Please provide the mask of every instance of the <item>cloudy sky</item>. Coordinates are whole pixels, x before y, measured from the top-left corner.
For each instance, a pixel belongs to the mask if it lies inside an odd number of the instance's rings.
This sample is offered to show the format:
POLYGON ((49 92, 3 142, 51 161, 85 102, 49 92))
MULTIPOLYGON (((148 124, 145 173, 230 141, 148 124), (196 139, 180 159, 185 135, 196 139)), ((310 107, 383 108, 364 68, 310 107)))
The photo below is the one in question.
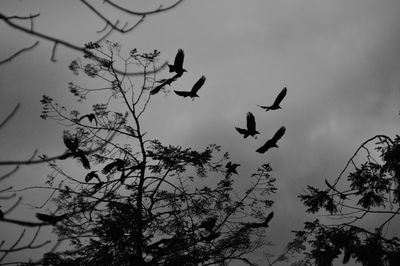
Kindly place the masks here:
MULTIPOLYGON (((291 1, 188 0, 173 10, 156 16, 150 16, 133 33, 123 36, 112 34, 110 40, 119 41, 126 50, 137 48, 141 51, 161 50, 163 60, 173 60, 178 48, 185 50, 185 66, 189 71, 172 89, 188 89, 202 74, 208 78, 200 93, 200 98, 193 102, 160 94, 151 103, 145 126, 152 136, 173 144, 203 148, 209 143, 219 143, 241 166, 240 171, 244 179, 262 163, 271 162, 278 189, 273 209, 276 217, 271 223, 271 240, 280 251, 291 236, 290 230, 300 229, 306 218, 304 208, 296 196, 305 191, 307 184, 322 185, 325 178, 335 178, 355 149, 364 139, 383 133, 392 136, 399 133, 400 87, 400 4, 399 0, 291 1), (249 111, 254 113, 261 136, 256 140, 242 140, 233 127, 245 125, 245 114, 249 111), (288 129, 278 149, 261 156, 254 151, 284 125, 288 129), (270 104, 285 85, 289 91, 282 105, 282 110, 266 113, 256 106, 270 104)), ((64 105, 82 108, 68 91, 67 83, 79 79, 67 70, 70 61, 80 54, 59 46, 56 63, 50 63, 51 44, 41 40, 39 47, 0 67, 0 117, 4 117, 19 101, 22 105, 17 115, 0 133, 0 160, 28 158, 36 148, 40 153, 57 154, 64 149, 61 136, 62 127, 53 122, 39 119, 41 107, 39 101, 45 93, 64 105)), ((2 0, 0 10, 7 15, 26 15, 40 11, 41 15, 35 24, 36 29, 80 45, 98 38, 94 31, 103 28, 96 16, 88 11, 79 1, 44 0, 30 1, 2 0)), ((10 29, 6 24, 0 22, 0 59, 5 58, 20 48, 33 44, 36 39, 10 29)), ((45 166, 23 167, 9 183, 17 187, 38 184, 44 180, 48 170, 45 166)), ((138 1, 138 7, 146 9, 157 6, 159 1, 146 1, 138 1)), ((12 213, 16 218, 21 214, 12 213)))

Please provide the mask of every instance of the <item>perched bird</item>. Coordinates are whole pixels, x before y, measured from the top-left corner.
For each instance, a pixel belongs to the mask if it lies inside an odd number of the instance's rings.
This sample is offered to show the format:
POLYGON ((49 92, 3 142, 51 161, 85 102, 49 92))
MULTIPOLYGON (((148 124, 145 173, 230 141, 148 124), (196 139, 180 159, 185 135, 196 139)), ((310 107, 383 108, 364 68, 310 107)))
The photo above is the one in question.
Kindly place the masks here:
POLYGON ((269 225, 269 223, 273 217, 274 213, 272 212, 271 212, 264 221, 265 222, 257 223, 241 223, 243 224, 245 228, 255 228, 268 227, 269 225))
POLYGON ((274 102, 271 106, 260 106, 260 105, 258 106, 262 108, 266 111, 270 110, 274 110, 281 109, 280 104, 284 97, 285 97, 287 93, 287 89, 285 86, 280 93, 279 93, 274 102))
POLYGON ((274 147, 279 148, 277 144, 277 142, 284 134, 286 130, 286 129, 283 125, 275 134, 272 138, 273 139, 268 140, 265 144, 256 150, 256 152, 260 153, 264 153, 269 150, 269 149, 274 147))
POLYGON ((66 218, 68 216, 65 214, 59 216, 51 215, 49 215, 40 213, 36 213, 36 217, 40 220, 44 222, 49 223, 53 225, 56 225, 56 223, 66 218))
POLYGON ((255 138, 256 140, 257 136, 255 135, 260 134, 256 129, 256 124, 254 115, 250 112, 248 112, 246 117, 247 123, 247 129, 244 129, 236 127, 235 128, 239 133, 243 135, 244 138, 246 138, 249 136, 251 136, 255 138))
POLYGON ((202 76, 193 86, 191 90, 192 91, 179 91, 175 90, 174 92, 178 95, 184 97, 191 97, 193 100, 195 97, 199 97, 197 94, 197 93, 201 87, 202 87, 205 82, 206 78, 205 76, 202 76))
POLYGON ((94 178, 96 178, 100 183, 101 181, 99 177, 96 173, 98 171, 92 171, 88 173, 85 177, 85 182, 87 182, 87 183, 94 178))
POLYGON ((175 57, 174 64, 175 65, 168 65, 169 67, 169 72, 174 72, 178 74, 184 74, 182 73, 187 71, 183 68, 184 55, 184 51, 181 49, 179 49, 175 57))
POLYGON ((232 163, 231 161, 227 163, 225 167, 227 170, 226 169, 226 174, 227 176, 232 173, 234 174, 238 174, 238 173, 236 169, 239 165, 240 167, 240 164, 234 163, 232 163))
POLYGON ((207 231, 212 232, 214 231, 212 230, 214 227, 217 221, 217 218, 216 217, 212 217, 204 221, 202 221, 199 227, 200 228, 205 228, 207 231))
POLYGON ((97 120, 95 116, 95 114, 91 113, 90 114, 84 115, 80 117, 78 121, 80 122, 82 119, 86 118, 88 119, 91 124, 94 119, 96 125, 97 127, 97 120))

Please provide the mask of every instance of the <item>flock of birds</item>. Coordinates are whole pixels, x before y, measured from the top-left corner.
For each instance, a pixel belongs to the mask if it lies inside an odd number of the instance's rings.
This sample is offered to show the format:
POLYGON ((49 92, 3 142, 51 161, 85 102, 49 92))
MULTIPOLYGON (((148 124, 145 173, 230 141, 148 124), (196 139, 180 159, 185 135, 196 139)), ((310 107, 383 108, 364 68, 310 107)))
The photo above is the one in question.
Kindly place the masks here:
MULTIPOLYGON (((157 81, 159 84, 150 91, 150 95, 155 95, 167 85, 170 85, 180 77, 187 71, 183 68, 184 54, 183 50, 179 49, 175 57, 174 64, 169 66, 169 73, 176 73, 170 78, 157 81)), ((73 157, 80 160, 85 169, 90 169, 90 164, 84 152, 79 147, 79 141, 77 136, 64 135, 63 138, 67 151, 58 158, 62 160, 73 157)), ((141 163, 128 167, 127 162, 121 159, 116 159, 104 167, 101 172, 105 174, 118 171, 121 172, 120 180, 123 185, 125 178, 125 171, 130 170, 130 174, 134 171, 139 170, 144 167, 141 163)), ((244 139, 250 136, 257 140, 257 134, 261 134, 256 130, 256 123, 254 115, 249 111, 246 116, 247 124, 247 128, 241 128, 235 127, 239 134, 243 135, 244 139)), ((278 148, 277 142, 281 139, 287 129, 283 125, 267 142, 255 151, 259 153, 264 153, 273 147, 278 148)), ((177 95, 185 98, 189 97, 193 99, 199 97, 197 93, 204 84, 206 79, 203 75, 193 86, 190 91, 181 91, 173 90, 177 95)), ((267 111, 281 109, 280 104, 288 92, 285 86, 270 106, 258 106, 267 111)), ((66 217, 66 215, 50 215, 37 213, 36 217, 43 222, 54 225, 66 217)), ((96 171, 90 171, 85 178, 85 182, 90 182, 93 178, 99 181, 93 188, 95 192, 104 184, 99 177, 96 171)), ((238 174, 237 169, 240 164, 229 162, 225 165, 226 171, 226 178, 232 174, 238 174)), ((202 222, 200 226, 211 232, 217 220, 216 217, 202 222)), ((263 223, 256 223, 246 224, 247 227, 266 227, 273 216, 272 211, 263 223)), ((94 114, 88 114, 81 117, 77 121, 79 122, 86 117, 90 122, 94 121, 97 126, 97 121, 94 114)), ((0 220, 4 218, 4 214, 0 209, 0 220)))
MULTIPOLYGON (((169 86, 186 72, 188 71, 183 68, 184 56, 184 51, 181 49, 179 49, 175 57, 174 64, 169 66, 169 73, 176 73, 173 77, 156 81, 160 84, 151 90, 150 92, 151 96, 156 94, 167 85, 169 86)), ((260 134, 256 129, 256 123, 254 115, 250 112, 248 112, 246 117, 247 121, 247 129, 235 127, 236 130, 245 138, 251 136, 257 139, 256 135, 260 134)), ((271 139, 267 141, 264 145, 257 149, 256 152, 260 153, 264 153, 273 147, 278 148, 277 142, 281 139, 287 129, 283 125, 274 135, 271 139)), ((195 83, 190 91, 183 91, 173 90, 177 95, 183 97, 189 97, 193 100, 195 97, 199 97, 197 93, 204 84, 206 80, 206 76, 203 76, 195 83)), ((285 86, 278 95, 272 105, 268 106, 258 106, 266 111, 273 110, 281 109, 280 104, 286 95, 287 93, 287 89, 285 86)), ((225 167, 228 169, 233 169, 234 166, 230 165, 225 167)))

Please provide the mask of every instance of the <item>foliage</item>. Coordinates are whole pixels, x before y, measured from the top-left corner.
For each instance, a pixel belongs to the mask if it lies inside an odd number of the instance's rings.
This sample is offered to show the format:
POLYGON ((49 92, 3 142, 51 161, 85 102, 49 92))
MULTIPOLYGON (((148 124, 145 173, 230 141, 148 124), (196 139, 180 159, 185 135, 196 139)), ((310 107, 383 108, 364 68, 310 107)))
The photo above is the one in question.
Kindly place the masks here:
POLYGON ((316 265, 332 265, 332 261, 343 254, 342 263, 346 264, 352 258, 363 265, 370 266, 388 265, 392 266, 400 264, 400 239, 396 236, 397 232, 390 225, 398 222, 400 208, 399 204, 400 196, 400 139, 398 135, 393 139, 383 135, 378 135, 364 142, 350 159, 345 168, 333 184, 326 181, 327 188, 323 190, 308 186, 308 194, 299 196, 307 208, 307 212, 314 213, 326 211, 332 219, 332 223, 328 224, 317 219, 312 222, 306 222, 303 230, 295 232, 295 239, 291 242, 292 247, 298 248, 297 252, 307 251, 303 266, 313 260, 316 265), (366 152, 364 161, 359 164, 356 163, 356 156, 360 155, 362 149, 366 152), (342 182, 342 176, 351 165, 355 168, 348 173, 347 183, 342 182), (366 226, 367 222, 375 224, 371 228, 366 226), (374 152, 370 148, 376 140, 374 152))
MULTIPOLYGON (((156 69, 160 52, 140 53, 134 48, 125 58, 121 53, 120 44, 106 42, 103 46, 85 45, 91 52, 83 59, 74 60, 69 67, 76 74, 83 73, 92 78, 103 80, 108 87, 100 89, 87 88, 70 82, 69 89, 81 102, 85 102, 92 94, 109 93, 104 102, 93 105, 91 113, 83 115, 77 110, 69 111, 47 96, 43 96, 43 119, 55 119, 70 128, 64 132, 64 140, 67 150, 58 160, 50 163, 52 170, 49 180, 49 188, 57 192, 52 201, 58 213, 66 217, 56 224, 55 231, 61 238, 71 240, 72 250, 48 253, 43 257, 41 264, 48 265, 205 265, 212 264, 225 265, 232 260, 240 260, 249 264, 253 264, 245 255, 265 245, 265 230, 269 224, 260 222, 265 220, 272 203, 268 196, 275 192, 274 179, 270 175, 272 169, 268 164, 264 164, 246 179, 227 172, 224 166, 230 155, 222 152, 220 146, 213 144, 200 151, 173 145, 166 145, 155 139, 147 139, 146 134, 141 127, 144 113, 152 97, 159 97, 150 93, 158 83, 162 83, 150 69, 156 69), (140 66, 144 74, 142 82, 134 82, 130 76, 117 73, 113 66, 119 62, 126 69, 132 66, 140 66), (64 170, 63 164, 75 157, 76 169, 64 170), (86 159, 90 164, 91 170, 84 170, 86 159), (87 153, 94 147, 102 147, 94 153, 87 153), (235 183, 240 180, 241 186, 236 188, 235 183), (88 182, 82 180, 89 174, 88 182)), ((173 77, 170 82, 177 82, 181 75, 173 77)))

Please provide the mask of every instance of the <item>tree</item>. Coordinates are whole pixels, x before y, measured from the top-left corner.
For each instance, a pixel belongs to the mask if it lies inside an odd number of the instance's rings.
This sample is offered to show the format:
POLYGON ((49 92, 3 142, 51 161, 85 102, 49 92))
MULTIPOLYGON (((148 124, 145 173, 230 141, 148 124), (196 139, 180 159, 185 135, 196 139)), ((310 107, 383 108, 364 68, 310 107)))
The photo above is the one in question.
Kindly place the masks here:
MULTIPOLYGON (((91 112, 82 114, 78 110, 69 111, 48 96, 43 96, 43 119, 51 119, 61 122, 70 128, 64 131, 65 154, 48 163, 52 170, 48 181, 49 189, 54 191, 54 212, 45 215, 44 222, 53 226, 60 239, 70 240, 74 249, 61 252, 51 252, 45 255, 40 263, 48 265, 205 265, 213 264, 224 265, 233 260, 239 260, 251 265, 255 264, 246 255, 267 244, 265 237, 265 230, 274 215, 268 210, 272 205, 269 195, 275 192, 274 178, 270 176, 271 168, 268 164, 261 165, 251 176, 245 189, 234 186, 236 180, 243 177, 227 174, 225 165, 230 155, 222 152, 220 146, 213 144, 200 151, 179 146, 166 145, 155 139, 148 139, 142 128, 143 119, 150 101, 159 94, 151 93, 160 82, 153 69, 157 69, 159 51, 140 53, 133 48, 127 57, 122 54, 120 45, 106 41, 103 45, 88 43, 85 48, 90 50, 83 59, 74 60, 69 68, 76 73, 84 73, 90 77, 103 80, 107 86, 101 90, 70 83, 69 90, 83 103, 94 94, 104 93, 104 103, 93 104, 91 112), (142 83, 134 82, 130 76, 116 71, 115 66, 120 63, 127 72, 133 64, 142 68, 142 83), (62 164, 75 163, 77 170, 65 170, 62 164), (88 153, 93 147, 102 147, 94 152, 88 153), (81 119, 89 115, 94 119, 81 119)), ((183 75, 175 76, 170 82, 177 82, 183 75)))
POLYGON ((400 240, 394 223, 398 222, 400 207, 400 136, 398 135, 394 138, 384 135, 377 135, 367 140, 358 148, 336 180, 331 183, 325 180, 326 188, 322 190, 308 185, 308 193, 299 196, 302 201, 307 208, 307 212, 313 213, 322 212, 333 219, 330 221, 317 219, 311 222, 306 222, 303 230, 295 231, 295 239, 290 243, 289 247, 298 252, 306 251, 304 260, 296 265, 311 265, 312 260, 316 265, 331 265, 334 259, 341 257, 343 264, 347 264, 351 258, 365 266, 380 265, 388 265, 392 266, 400 264, 400 240), (348 173, 347 180, 343 180, 344 173, 348 173), (363 161, 359 162, 358 158, 364 154, 363 161))

